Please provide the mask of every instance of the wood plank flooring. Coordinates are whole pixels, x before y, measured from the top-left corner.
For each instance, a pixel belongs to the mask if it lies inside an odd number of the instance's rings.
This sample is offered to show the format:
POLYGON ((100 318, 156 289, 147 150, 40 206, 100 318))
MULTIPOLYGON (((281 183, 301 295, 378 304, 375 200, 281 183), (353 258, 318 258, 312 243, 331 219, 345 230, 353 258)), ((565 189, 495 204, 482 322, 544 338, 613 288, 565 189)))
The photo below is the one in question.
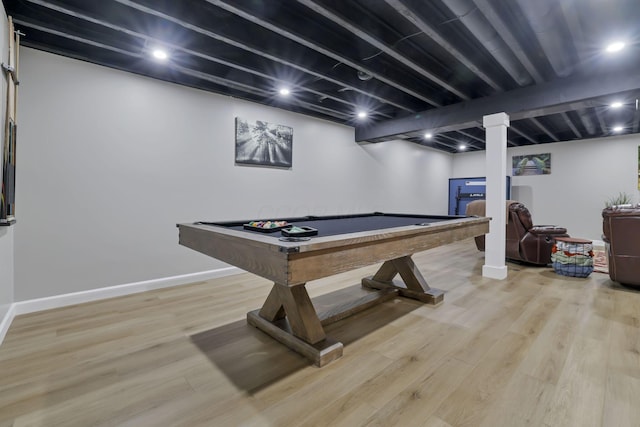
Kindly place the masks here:
MULTIPOLYGON (((509 263, 509 279, 497 281, 480 277, 483 258, 471 239, 414 255, 414 259, 430 286, 445 290, 444 304, 434 307, 399 297, 327 327, 327 334, 345 344, 344 357, 320 369, 245 322, 246 312, 261 307, 272 285, 250 273, 16 317, 0 349, 0 427, 51 426, 403 426, 457 427, 536 426, 546 427, 640 426, 640 292, 626 289, 610 281, 607 275, 595 273, 585 280, 556 275, 550 268, 535 268, 509 263)), ((374 273, 378 265, 309 283, 311 297, 339 290, 343 296, 363 292, 356 286, 361 278, 374 273)))

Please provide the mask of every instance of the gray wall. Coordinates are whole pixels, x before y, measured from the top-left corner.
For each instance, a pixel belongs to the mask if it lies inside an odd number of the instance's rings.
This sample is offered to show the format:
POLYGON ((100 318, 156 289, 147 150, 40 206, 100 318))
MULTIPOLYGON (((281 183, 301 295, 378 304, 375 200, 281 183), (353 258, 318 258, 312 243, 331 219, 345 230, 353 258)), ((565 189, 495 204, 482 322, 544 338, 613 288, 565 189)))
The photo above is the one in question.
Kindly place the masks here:
POLYGON ((0 227, 0 323, 8 311, 13 300, 14 286, 14 231, 14 227, 0 227))
POLYGON ((446 213, 447 181, 451 173, 453 156, 401 141, 362 145, 355 143, 353 128, 231 98, 166 83, 30 49, 21 50, 20 121, 20 161, 16 200, 20 217, 15 229, 15 297, 17 301, 202 271, 224 267, 222 263, 178 245, 176 222, 376 211, 446 213), (293 169, 287 170, 234 165, 234 120, 236 116, 286 125, 294 128, 293 169))
MULTIPOLYGON (((572 236, 600 240, 602 232, 602 221, 601 212, 606 200, 624 192, 632 196, 634 203, 640 202, 638 187, 638 147, 640 143, 640 135, 636 134, 605 138, 563 142, 532 146, 509 148, 507 153, 509 169, 511 164, 511 156, 551 152, 552 174, 542 176, 517 176, 512 178, 512 199, 521 201, 531 210, 533 219, 536 224, 555 224, 564 226, 572 236)), ((485 176, 484 152, 457 154, 453 162, 453 177, 485 176)), ((510 169, 505 174, 511 175, 510 169)))
MULTIPOLYGON (((8 311, 10 306, 13 301, 14 285, 14 226, 10 227, 0 227, 0 323, 8 311)), ((1 91, 0 102, 2 106, 0 109, 0 135, 2 135, 0 145, 0 176, 2 176, 2 152, 4 140, 4 132, 6 108, 6 101, 7 79, 5 73, 0 73, 3 77, 0 80, 1 91)), ((0 56, 4 62, 7 56, 8 46, 8 21, 4 11, 4 7, 0 7, 1 11, 0 16, 0 56)))
MULTIPOLYGON (((176 223, 207 219, 216 220, 375 211, 446 213, 448 177, 484 176, 484 152, 450 155, 401 141, 372 144, 355 144, 352 128, 248 102, 191 89, 25 48, 21 51, 20 135, 17 195, 18 223, 0 236, 0 312, 12 302, 221 268, 225 264, 177 245, 176 223), (293 169, 287 170, 234 165, 234 117, 284 124, 294 128, 293 169)), ((552 152, 552 175, 513 178, 513 196, 530 206, 536 222, 566 225, 573 236, 600 238, 600 212, 605 200, 624 190, 637 200, 637 149, 640 139, 637 135, 508 149, 509 156, 542 152, 552 152)))

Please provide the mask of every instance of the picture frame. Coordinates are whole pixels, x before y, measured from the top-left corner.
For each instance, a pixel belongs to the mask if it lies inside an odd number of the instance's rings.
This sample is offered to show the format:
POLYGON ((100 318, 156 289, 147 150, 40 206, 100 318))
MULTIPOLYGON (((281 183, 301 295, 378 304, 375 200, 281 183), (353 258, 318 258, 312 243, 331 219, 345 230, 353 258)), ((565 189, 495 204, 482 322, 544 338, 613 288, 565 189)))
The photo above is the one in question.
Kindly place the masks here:
POLYGON ((251 121, 236 116, 235 123, 235 163, 239 164, 281 168, 292 168, 292 160, 293 128, 287 126, 276 124, 272 124, 265 121, 251 121))
POLYGON ((512 176, 541 175, 546 175, 551 174, 551 153, 543 153, 539 154, 533 154, 517 156, 512 156, 512 176))

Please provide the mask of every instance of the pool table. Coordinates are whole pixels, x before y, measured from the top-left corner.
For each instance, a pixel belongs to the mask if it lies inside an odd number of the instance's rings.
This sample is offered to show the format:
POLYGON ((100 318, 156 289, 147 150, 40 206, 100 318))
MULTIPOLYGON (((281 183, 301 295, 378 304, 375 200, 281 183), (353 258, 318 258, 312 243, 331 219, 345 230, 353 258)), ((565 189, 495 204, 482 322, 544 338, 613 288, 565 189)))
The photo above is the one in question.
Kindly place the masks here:
POLYGON ((274 285, 261 309, 249 312, 247 316, 248 323, 260 329, 285 345, 310 359, 318 366, 322 366, 342 356, 343 344, 326 336, 323 326, 397 296, 412 298, 430 304, 437 304, 443 301, 443 292, 430 287, 411 259, 411 254, 460 240, 489 233, 489 218, 477 217, 374 213, 363 214, 278 218, 288 224, 317 230, 317 235, 300 240, 288 241, 281 231, 269 232, 246 229, 247 221, 205 222, 178 224, 180 244, 272 281, 274 285), (317 313, 305 287, 307 282, 380 262, 381 266, 373 276, 362 279, 362 287, 371 291, 356 301, 346 301, 321 313, 317 313), (403 280, 392 280, 397 275, 403 280))

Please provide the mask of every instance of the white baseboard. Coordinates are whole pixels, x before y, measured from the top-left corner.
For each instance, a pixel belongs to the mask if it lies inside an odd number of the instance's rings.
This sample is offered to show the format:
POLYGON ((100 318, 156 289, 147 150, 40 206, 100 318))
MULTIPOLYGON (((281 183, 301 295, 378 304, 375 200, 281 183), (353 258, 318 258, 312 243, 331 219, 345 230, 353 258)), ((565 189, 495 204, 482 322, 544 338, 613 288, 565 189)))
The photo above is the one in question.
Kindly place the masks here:
POLYGON ((482 268, 482 276, 494 279, 501 280, 507 278, 508 272, 507 266, 491 266, 485 264, 482 268))
POLYGON ((245 272, 237 267, 227 267, 219 269, 164 278, 119 285, 60 295, 17 302, 13 304, 14 311, 13 316, 17 315, 30 313, 109 298, 132 294, 174 286, 182 285, 237 274, 245 272))
POLYGON ((0 343, 1 345, 11 324, 15 315, 15 302, 9 306, 9 309, 5 315, 0 321, 0 343))

